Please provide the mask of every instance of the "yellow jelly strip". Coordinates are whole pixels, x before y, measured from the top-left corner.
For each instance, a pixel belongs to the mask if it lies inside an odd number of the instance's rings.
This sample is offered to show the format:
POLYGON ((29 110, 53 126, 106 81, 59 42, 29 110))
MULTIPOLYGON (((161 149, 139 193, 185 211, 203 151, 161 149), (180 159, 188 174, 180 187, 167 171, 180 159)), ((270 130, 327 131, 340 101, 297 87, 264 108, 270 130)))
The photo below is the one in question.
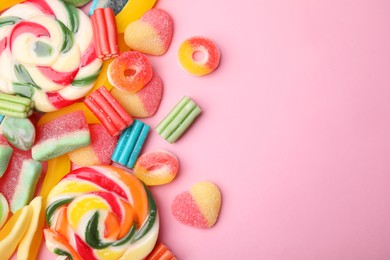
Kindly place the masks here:
POLYGON ((18 210, 14 215, 13 215, 0 232, 0 250, 2 259, 9 259, 12 255, 16 248, 19 242, 22 238, 26 231, 30 223, 31 218, 33 213, 33 208, 29 205, 28 205, 18 210))
POLYGON ((78 102, 66 107, 62 108, 59 110, 52 112, 44 114, 40 119, 37 124, 39 126, 63 115, 80 110, 82 110, 83 111, 86 118, 88 124, 96 124, 100 123, 100 122, 94 114, 86 107, 84 103, 80 102, 78 102))
POLYGON ((69 223, 74 230, 76 230, 82 218, 87 212, 101 209, 102 210, 110 210, 110 206, 100 198, 98 197, 88 197, 75 201, 73 201, 68 207, 68 217, 69 223))
POLYGON ((112 59, 104 61, 98 77, 93 87, 89 93, 91 93, 102 86, 104 86, 109 90, 110 90, 114 87, 108 82, 107 72, 109 64, 114 60, 112 59))
POLYGON ((47 201, 51 201, 53 197, 59 196, 65 194, 84 193, 95 192, 93 191, 98 191, 100 190, 98 186, 91 184, 87 182, 78 181, 70 180, 64 180, 59 183, 59 184, 55 186, 49 194, 47 200, 47 201))
POLYGON ((0 4, 0 12, 12 6, 25 1, 26 0, 8 0, 6 1, 1 1, 0 4))
POLYGON ((40 195, 43 197, 43 201, 46 201, 46 199, 52 189, 66 174, 70 172, 71 166, 70 160, 67 154, 66 154, 59 157, 52 159, 48 161, 48 165, 47 172, 45 176, 40 195))
POLYGON ((42 237, 42 229, 44 225, 44 211, 42 205, 42 197, 39 196, 35 198, 29 203, 32 208, 32 217, 29 226, 18 247, 17 255, 17 259, 24 260, 35 260, 38 253, 38 250, 41 243, 42 237))
POLYGON ((116 20, 118 33, 124 33, 125 30, 128 24, 134 21, 139 19, 145 12, 151 9, 154 5, 156 1, 157 0, 129 0, 122 10, 117 16, 116 14, 116 20))

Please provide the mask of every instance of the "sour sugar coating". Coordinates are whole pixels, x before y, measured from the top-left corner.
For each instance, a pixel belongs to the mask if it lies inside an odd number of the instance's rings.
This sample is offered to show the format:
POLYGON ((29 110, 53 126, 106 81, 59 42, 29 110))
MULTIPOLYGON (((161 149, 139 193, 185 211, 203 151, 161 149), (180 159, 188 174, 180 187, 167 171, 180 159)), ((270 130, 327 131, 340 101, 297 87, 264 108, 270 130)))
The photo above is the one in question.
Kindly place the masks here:
POLYGON ((176 196, 172 204, 172 212, 175 218, 180 222, 184 224, 198 228, 209 228, 215 225, 218 218, 221 206, 221 202, 222 200, 219 188, 214 183, 207 181, 196 183, 191 187, 190 191, 186 191, 176 196))
POLYGON ((36 142, 32 148, 32 155, 35 160, 44 161, 54 158, 90 144, 90 135, 88 125, 82 111, 77 111, 59 117, 37 127, 37 131, 36 142))
POLYGON ((198 36, 187 39, 183 42, 179 48, 178 54, 178 58, 181 65, 185 70, 194 75, 198 76, 202 76, 208 74, 212 72, 219 66, 220 58, 220 52, 218 48, 214 42, 207 38, 198 36))
POLYGON ((59 0, 28 0, 12 7, 2 13, 0 17, 0 74, 0 91, 10 94, 15 94, 30 98, 34 101, 35 108, 43 112, 53 111, 69 105, 85 96, 92 87, 99 73, 102 61, 96 57, 94 48, 93 33, 91 22, 87 15, 72 5, 59 0))
POLYGON ((152 251, 157 239, 159 227, 157 208, 152 195, 145 185, 133 175, 113 166, 92 166, 78 168, 67 175, 53 188, 48 197, 46 205, 46 220, 48 224, 48 228, 44 230, 47 248, 53 253, 61 255, 65 254, 74 259, 142 259, 152 251))
POLYGON ((24 206, 29 204, 35 192, 36 186, 37 183, 42 171, 42 164, 37 161, 32 159, 30 151, 24 151, 14 148, 12 156, 7 169, 3 176, 0 179, 0 191, 6 198, 10 206, 11 213, 15 213, 16 211, 24 206))
POLYGON ((156 112, 160 104, 162 96, 163 90, 163 84, 161 78, 155 73, 153 73, 153 76, 149 83, 146 86, 136 93, 132 94, 132 93, 123 92, 115 88, 111 89, 111 93, 118 101, 128 113, 134 117, 143 118, 149 117, 153 116, 156 112))
POLYGON ((98 89, 90 94, 84 102, 85 104, 100 121, 110 134, 111 136, 115 136, 120 134, 124 129, 132 124, 134 120, 131 116, 113 96, 108 91, 104 86, 103 86, 98 89))
POLYGON ((29 150, 33 146, 35 139, 36 134, 35 127, 32 123, 28 118, 20 118, 6 117, 1 125, 2 131, 8 142, 17 148, 21 150, 29 150))
POLYGON ((0 230, 5 223, 8 217, 9 213, 9 206, 7 201, 3 194, 0 193, 0 230))
MULTIPOLYGON (((127 1, 127 2, 120 12, 116 15, 116 19, 117 23, 118 33, 124 33, 125 30, 128 24, 140 18, 144 13, 152 8, 156 2, 156 0, 130 0, 132 1, 127 1)), ((114 2, 121 2, 119 1, 111 1, 114 2)))
POLYGON ((129 24, 126 28, 124 35, 125 42, 131 49, 139 51, 146 54, 157 55, 163 55, 168 49, 170 45, 172 39, 173 31, 173 21, 170 15, 166 11, 157 8, 153 8, 145 13, 140 19, 129 24))
POLYGON ((80 148, 69 153, 69 157, 72 162, 80 166, 103 165, 107 165, 111 164, 111 156, 114 150, 118 140, 117 136, 113 137, 109 134, 103 125, 99 124, 95 124, 93 125, 89 125, 89 128, 91 140, 91 144, 88 146, 80 148))
POLYGON ((170 143, 174 143, 187 129, 199 115, 201 112, 200 108, 193 100, 186 96, 184 96, 167 115, 157 126, 155 129, 157 133, 170 143))
POLYGON ((142 89, 152 78, 153 72, 151 64, 147 57, 143 54, 137 51, 129 51, 122 53, 112 61, 108 67, 107 75, 109 81, 111 85, 124 92, 135 93, 142 89))
POLYGON ((137 177, 143 181, 146 185, 150 186, 161 185, 166 184, 172 181, 176 176, 179 170, 179 162, 175 155, 167 151, 163 150, 156 150, 158 151, 149 152, 141 155, 138 159, 134 167, 134 172, 137 177))
MULTIPOLYGON (((13 152, 13 150, 9 144, 8 144, 7 140, 3 134, 0 134, 0 177, 2 177, 5 172, 7 168, 13 152)), ((0 180, 1 182, 1 178, 0 180)))
POLYGON ((139 155, 148 134, 150 130, 149 126, 138 120, 135 120, 132 126, 129 127, 123 131, 116 146, 111 158, 113 161, 129 168, 133 168, 139 155))

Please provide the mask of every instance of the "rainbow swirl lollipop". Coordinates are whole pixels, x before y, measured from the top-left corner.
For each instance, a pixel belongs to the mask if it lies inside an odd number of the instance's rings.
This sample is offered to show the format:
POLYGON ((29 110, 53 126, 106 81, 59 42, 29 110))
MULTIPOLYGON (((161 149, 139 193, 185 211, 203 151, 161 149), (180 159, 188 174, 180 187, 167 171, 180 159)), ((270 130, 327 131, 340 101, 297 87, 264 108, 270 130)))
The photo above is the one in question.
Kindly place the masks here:
POLYGON ((94 49, 92 26, 89 17, 80 10, 59 0, 29 0, 12 7, 1 14, 0 19, 0 91, 9 94, 16 94, 30 98, 34 101, 36 109, 45 112, 53 111, 71 104, 86 95, 95 82, 102 64, 101 60, 97 58, 94 49))
POLYGON ((49 227, 44 230, 47 248, 53 253, 74 259, 142 259, 152 251, 157 239, 159 227, 159 223, 156 206, 153 197, 144 184, 133 175, 113 166, 93 166, 79 168, 70 172, 53 188, 47 198, 46 219, 49 227))

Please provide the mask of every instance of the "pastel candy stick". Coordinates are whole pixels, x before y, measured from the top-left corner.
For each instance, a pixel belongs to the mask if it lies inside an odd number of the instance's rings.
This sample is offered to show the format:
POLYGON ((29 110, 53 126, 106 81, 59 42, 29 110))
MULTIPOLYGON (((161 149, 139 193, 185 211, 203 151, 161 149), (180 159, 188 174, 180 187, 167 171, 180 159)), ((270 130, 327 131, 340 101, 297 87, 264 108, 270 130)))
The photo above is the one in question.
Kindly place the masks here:
POLYGON ((102 87, 98 89, 89 95, 84 102, 87 107, 91 110, 102 123, 107 130, 111 136, 116 136, 124 129, 133 123, 133 119, 128 113, 120 104, 107 90, 103 85, 102 87))
POLYGON ((8 203, 6 199, 3 194, 0 193, 0 230, 5 223, 8 217, 9 213, 9 208, 8 203))
POLYGON ((32 110, 34 103, 28 98, 11 95, 2 93, 0 93, 0 113, 4 115, 14 117, 23 118, 27 117, 31 115, 33 111, 32 110))
POLYGON ((19 118, 7 117, 3 120, 2 125, 2 130, 4 135, 9 143, 21 150, 29 150, 33 146, 35 139, 36 134, 35 127, 32 123, 28 118, 19 118))
POLYGON ((15 148, 12 155, 9 165, 5 173, 0 179, 0 191, 7 199, 9 203, 11 212, 14 213, 19 209, 28 204, 31 200, 35 191, 38 180, 41 175, 42 169, 42 164, 39 162, 31 158, 31 152, 19 150, 15 148))
POLYGON ((91 138, 91 143, 89 146, 83 147, 73 151, 68 154, 71 161, 77 165, 81 166, 100 165, 107 165, 111 164, 111 156, 114 150, 118 140, 118 136, 111 136, 102 124, 96 124, 94 125, 89 125, 90 134, 91 138))
POLYGON ((0 177, 2 177, 5 172, 7 168, 13 152, 13 150, 9 144, 8 144, 7 140, 3 134, 0 134, 0 177))
POLYGON ((31 98, 36 109, 43 112, 53 111, 69 105, 84 97, 92 87, 98 75, 102 62, 96 55, 93 38, 93 31, 90 19, 86 14, 72 5, 56 0, 28 0, 20 5, 14 5, 0 15, 0 53, 0 66, 4 68, 0 73, 2 80, 0 91, 10 94, 15 94, 31 98))
POLYGON ((97 56, 102 59, 109 59, 113 57, 118 56, 119 50, 118 40, 115 16, 111 8, 97 8, 91 17, 91 20, 94 32, 95 51, 97 56))
POLYGON ((132 1, 128 1, 121 11, 116 15, 116 20, 118 31, 118 33, 124 33, 125 30, 128 24, 140 18, 147 11, 151 9, 154 5, 156 1, 157 0, 130 0, 132 1))
POLYGON ((111 160, 125 166, 129 168, 133 168, 135 164, 142 147, 149 132, 150 128, 149 126, 138 120, 134 120, 133 125, 123 131, 120 137, 113 154, 111 160))
POLYGON ((32 149, 32 155, 35 160, 44 161, 54 158, 79 148, 90 144, 90 135, 88 125, 82 111, 77 111, 59 117, 37 127, 37 132, 36 141, 32 149))
POLYGON ((170 143, 174 143, 186 130, 193 122, 197 116, 201 113, 201 109, 193 100, 188 97, 184 96, 158 125, 155 129, 157 133, 170 143))
POLYGON ((179 170, 179 162, 175 155, 167 151, 163 150, 156 150, 158 151, 149 152, 141 155, 138 159, 134 167, 134 174, 140 179, 148 186, 152 186, 165 184, 171 182, 176 176, 179 170))
POLYGON ((151 194, 138 178, 121 169, 111 166, 92 166, 78 168, 67 175, 54 187, 47 198, 46 219, 48 226, 44 231, 47 248, 53 253, 62 255, 66 254, 74 259, 142 259, 152 251, 157 239, 159 227, 159 223, 156 205, 151 194))

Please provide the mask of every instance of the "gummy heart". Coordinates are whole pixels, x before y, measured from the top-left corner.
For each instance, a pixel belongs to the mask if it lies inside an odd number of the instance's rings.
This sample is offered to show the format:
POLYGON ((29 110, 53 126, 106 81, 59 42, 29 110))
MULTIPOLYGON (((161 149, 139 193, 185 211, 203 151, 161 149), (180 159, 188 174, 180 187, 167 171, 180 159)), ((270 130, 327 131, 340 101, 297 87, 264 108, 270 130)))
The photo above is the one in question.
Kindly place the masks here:
POLYGON ((172 19, 168 13, 161 9, 154 8, 145 13, 140 19, 133 22, 128 25, 125 31, 125 42, 131 49, 139 51, 146 54, 157 55, 163 55, 168 49, 172 39, 173 29, 173 23, 172 19))
POLYGON ((208 181, 204 181, 196 184, 191 187, 190 191, 186 191, 177 195, 173 201, 171 209, 174 216, 181 223, 198 228, 209 228, 215 225, 218 218, 221 206, 221 194, 219 188, 214 184, 208 181))

